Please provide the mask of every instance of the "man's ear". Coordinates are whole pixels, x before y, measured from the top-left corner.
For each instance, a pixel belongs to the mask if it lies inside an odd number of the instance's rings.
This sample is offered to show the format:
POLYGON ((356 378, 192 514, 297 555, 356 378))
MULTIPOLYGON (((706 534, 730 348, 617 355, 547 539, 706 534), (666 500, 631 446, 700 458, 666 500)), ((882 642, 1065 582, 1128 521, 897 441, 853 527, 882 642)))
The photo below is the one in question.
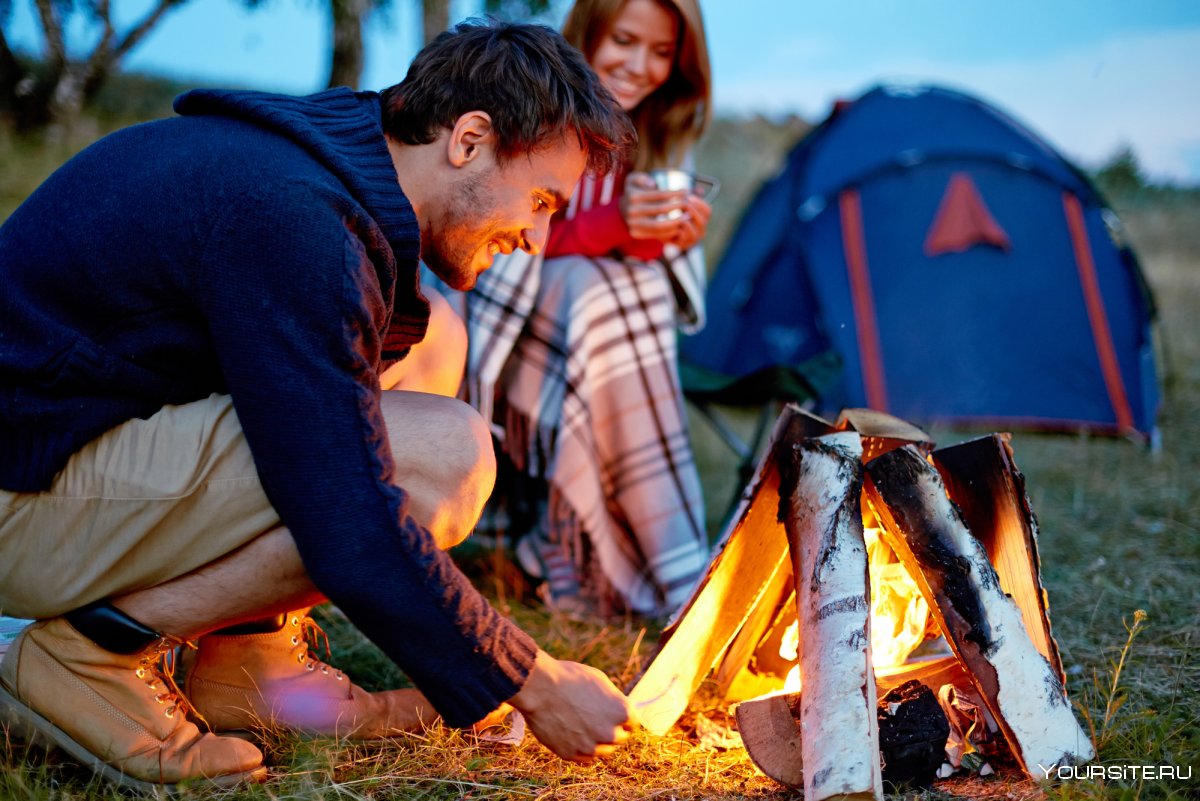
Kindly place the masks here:
POLYGON ((447 156, 451 166, 462 167, 479 158, 483 150, 495 147, 495 135, 490 115, 483 111, 476 110, 465 113, 457 119, 451 131, 447 146, 447 156))

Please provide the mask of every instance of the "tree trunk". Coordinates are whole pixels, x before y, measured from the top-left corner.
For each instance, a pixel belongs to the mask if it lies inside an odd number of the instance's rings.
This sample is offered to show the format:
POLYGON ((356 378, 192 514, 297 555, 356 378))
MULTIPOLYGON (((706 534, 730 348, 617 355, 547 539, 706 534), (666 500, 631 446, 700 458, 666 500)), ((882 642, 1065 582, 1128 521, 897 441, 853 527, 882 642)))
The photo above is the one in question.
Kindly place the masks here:
POLYGON ((363 25, 371 6, 370 0, 329 0, 332 22, 332 40, 330 72, 328 82, 328 87, 347 86, 353 89, 358 88, 365 62, 363 40, 363 25))
POLYGON ((79 116, 86 102, 92 99, 121 60, 157 25, 164 15, 188 0, 157 0, 152 8, 122 36, 118 36, 111 19, 109 2, 103 0, 92 5, 92 12, 102 28, 101 36, 86 59, 71 59, 68 54, 64 30, 69 7, 49 0, 36 0, 35 4, 45 43, 45 52, 41 58, 44 68, 40 80, 24 73, 0 33, 0 94, 7 103, 9 116, 19 129, 28 130, 46 127, 60 129, 70 127, 79 116))
POLYGON ((74 128, 81 115, 87 98, 85 94, 86 78, 83 65, 75 63, 69 63, 59 76, 53 87, 48 106, 48 125, 53 129, 60 129, 58 133, 74 128))
POLYGON ((18 127, 23 127, 20 123, 26 103, 26 99, 33 88, 33 77, 28 75, 8 44, 2 29, 0 29, 0 108, 18 127))
POLYGON ((423 14, 423 25, 424 43, 428 44, 439 34, 447 29, 450 23, 449 0, 422 0, 423 14))

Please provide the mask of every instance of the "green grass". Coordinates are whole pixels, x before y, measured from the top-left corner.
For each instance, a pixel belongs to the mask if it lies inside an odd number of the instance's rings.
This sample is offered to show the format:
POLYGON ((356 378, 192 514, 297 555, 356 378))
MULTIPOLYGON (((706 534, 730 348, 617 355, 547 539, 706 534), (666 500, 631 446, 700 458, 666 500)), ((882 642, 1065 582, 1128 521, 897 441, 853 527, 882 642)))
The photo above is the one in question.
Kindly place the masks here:
MULTIPOLYGON (((1079 717, 1095 736, 1099 765, 1174 764, 1200 773, 1200 426, 1200 225, 1200 202, 1193 191, 1131 197, 1121 210, 1159 300, 1166 343, 1166 386, 1161 453, 1119 440, 1017 433, 1012 443, 1041 525, 1041 552, 1053 623, 1079 717)), ((703 692, 676 728, 662 739, 639 733, 608 762, 577 766, 555 759, 529 738, 519 748, 482 744, 457 731, 435 728, 423 734, 365 746, 269 735, 264 747, 273 777, 267 784, 232 792, 190 791, 184 797, 243 799, 594 799, 679 799, 800 798, 760 775, 741 751, 709 748, 696 733, 702 720, 728 723, 728 709, 703 692)), ((464 564, 482 589, 553 655, 593 663, 622 686, 636 675, 650 655, 660 623, 635 619, 586 623, 546 614, 511 567, 485 548, 463 554, 464 564)), ((724 181, 711 252, 717 254, 757 181, 771 172, 802 123, 718 123, 699 165, 724 181)), ((1044 788, 1020 777, 950 779, 913 798, 1200 799, 1200 782, 1068 782, 1044 788)), ((126 797, 67 762, 0 739, 0 799, 116 799, 126 797)), ((99 123, 82 137, 48 145, 0 136, 0 216, 5 216, 54 166, 112 123, 99 123)), ((404 680, 392 664, 342 620, 324 615, 335 649, 334 661, 370 688, 396 686, 404 680)), ((732 458, 699 421, 693 430, 714 523, 733 488, 732 458)), ((966 433, 934 429, 939 444, 951 444, 966 433)))

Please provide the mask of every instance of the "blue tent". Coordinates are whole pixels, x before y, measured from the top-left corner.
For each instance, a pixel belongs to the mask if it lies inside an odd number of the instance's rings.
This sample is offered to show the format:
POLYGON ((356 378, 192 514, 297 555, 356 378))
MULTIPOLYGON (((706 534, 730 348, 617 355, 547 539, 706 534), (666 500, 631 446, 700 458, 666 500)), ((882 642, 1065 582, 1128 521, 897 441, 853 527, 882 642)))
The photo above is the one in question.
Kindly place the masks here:
POLYGON ((1152 299, 1132 252, 1120 241, 1119 222, 1084 175, 1025 127, 976 98, 939 87, 879 87, 839 107, 792 150, 780 174, 765 184, 746 212, 710 284, 706 330, 682 342, 684 382, 691 396, 754 403, 770 397, 815 397, 819 411, 833 416, 843 407, 871 407, 916 422, 942 422, 1148 435, 1154 430, 1159 395, 1150 330, 1154 313, 1152 299))

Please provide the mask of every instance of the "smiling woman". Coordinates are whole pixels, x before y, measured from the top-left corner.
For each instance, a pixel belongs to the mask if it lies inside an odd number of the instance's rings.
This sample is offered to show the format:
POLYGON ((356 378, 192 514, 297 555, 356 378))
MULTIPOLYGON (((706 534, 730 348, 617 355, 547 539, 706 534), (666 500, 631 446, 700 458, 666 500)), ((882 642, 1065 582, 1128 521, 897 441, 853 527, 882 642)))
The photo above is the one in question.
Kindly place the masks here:
POLYGON ((628 0, 598 45, 591 61, 596 71, 625 110, 633 110, 651 93, 666 82, 675 58, 678 35, 676 19, 669 10, 653 0, 628 0))
POLYGON ((516 549, 524 568, 542 580, 543 596, 551 606, 578 612, 633 611, 655 615, 671 611, 684 599, 706 562, 707 545, 699 480, 688 437, 676 362, 676 326, 694 330, 703 324, 704 265, 701 247, 712 208, 689 190, 657 188, 648 170, 690 167, 690 151, 709 120, 710 79, 703 23, 696 0, 576 0, 564 25, 564 36, 578 48, 639 131, 638 151, 615 171, 585 175, 564 210, 554 216, 541 255, 501 254, 464 300, 469 339, 467 398, 503 432, 502 447, 530 487, 531 508, 508 509, 510 519, 532 521, 516 549))
POLYGON ((711 78, 707 43, 700 8, 695 0, 577 0, 564 23, 563 35, 583 52, 604 83, 630 115, 638 129, 640 149, 634 165, 640 169, 667 165, 682 158, 704 131, 710 114, 711 78))

